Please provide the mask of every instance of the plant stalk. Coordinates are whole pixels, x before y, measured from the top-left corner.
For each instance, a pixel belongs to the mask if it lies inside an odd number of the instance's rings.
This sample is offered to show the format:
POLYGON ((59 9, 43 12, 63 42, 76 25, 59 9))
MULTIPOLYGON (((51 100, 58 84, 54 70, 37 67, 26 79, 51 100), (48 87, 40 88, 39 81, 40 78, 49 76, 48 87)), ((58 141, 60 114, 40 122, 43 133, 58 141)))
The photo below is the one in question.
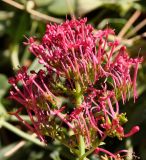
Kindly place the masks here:
MULTIPOLYGON (((75 84, 77 97, 76 98, 76 107, 78 107, 82 104, 82 100, 81 87, 79 83, 80 82, 76 82, 75 84)), ((79 160, 81 156, 85 154, 85 146, 84 137, 81 135, 79 135, 79 160)), ((85 156, 83 160, 87 159, 86 158, 85 156)))

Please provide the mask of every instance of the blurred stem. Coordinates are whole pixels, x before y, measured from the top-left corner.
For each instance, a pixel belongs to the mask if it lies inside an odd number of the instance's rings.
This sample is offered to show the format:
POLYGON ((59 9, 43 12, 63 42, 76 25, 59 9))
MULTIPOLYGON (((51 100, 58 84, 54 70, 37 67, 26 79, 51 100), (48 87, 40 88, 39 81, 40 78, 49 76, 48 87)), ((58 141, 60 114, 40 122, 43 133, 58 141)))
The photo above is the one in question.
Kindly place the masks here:
POLYGON ((45 145, 45 144, 41 142, 36 138, 33 136, 26 133, 15 127, 9 123, 5 121, 1 120, 0 121, 0 126, 2 126, 6 128, 19 136, 25 139, 38 145, 39 146, 44 147, 45 145))
POLYGON ((128 151, 127 155, 128 154, 126 157, 126 160, 132 160, 133 158, 133 150, 132 143, 130 138, 129 137, 126 141, 126 147, 128 151))
POLYGON ((13 155, 21 148, 26 144, 26 141, 22 140, 19 142, 12 148, 5 153, 5 157, 8 158, 13 155))
POLYGON ((105 139, 107 137, 106 133, 99 142, 89 150, 80 157, 79 160, 85 160, 83 159, 87 160, 85 158, 93 152, 97 147, 101 145, 101 144, 105 139))
POLYGON ((83 160, 94 151, 97 147, 98 146, 94 147, 82 155, 79 159, 79 160, 83 160))
MULTIPOLYGON (((84 137, 81 135, 79 135, 79 145, 80 157, 85 154, 85 146, 84 137)), ((82 159, 83 160, 85 160, 83 159, 87 157, 86 156, 82 159)))
POLYGON ((128 38, 134 35, 135 34, 142 28, 146 25, 146 19, 145 19, 142 21, 131 30, 131 32, 130 32, 124 36, 126 37, 124 38, 128 38))
POLYGON ((33 22, 32 20, 31 30, 30 28, 30 33, 31 35, 35 34, 38 26, 38 22, 34 20, 33 22))
POLYGON ((78 81, 75 82, 76 93, 77 97, 76 95, 76 104, 78 108, 82 103, 82 98, 81 91, 81 87, 78 81))
POLYGON ((1 0, 4 2, 18 9, 23 10, 27 12, 38 19, 47 21, 51 21, 53 22, 60 23, 64 21, 61 19, 46 15, 46 14, 41 13, 37 11, 32 8, 30 8, 34 6, 30 6, 35 4, 32 4, 33 2, 32 0, 32 2, 27 1, 29 2, 26 2, 26 5, 22 5, 22 4, 12 0, 1 0), (31 3, 31 5, 29 4, 31 3))
MULTIPOLYGON (((10 121, 15 122, 20 121, 16 118, 18 117, 13 116, 8 113, 7 112, 4 107, 2 107, 0 104, 0 113, 4 113, 0 115, 2 116, 0 118, 2 118, 7 121, 10 121), (4 108, 4 111, 3 109, 4 108)), ((20 115, 22 119, 28 122, 29 123, 31 123, 31 121, 29 117, 30 116, 24 115, 20 115)))
POLYGON ((20 65, 18 57, 19 47, 17 44, 12 44, 10 51, 11 49, 11 59, 12 65, 14 70, 19 68, 17 67, 20 66, 20 65))
MULTIPOLYGON (((75 84, 77 97, 76 98, 76 106, 78 107, 82 104, 82 100, 81 87, 78 81, 76 81, 75 84)), ((85 146, 84 137, 81 135, 79 135, 79 155, 80 157, 85 154, 85 146)))
MULTIPOLYGON (((30 116, 25 115, 21 115, 21 118, 29 123, 31 123, 31 121, 29 117, 30 116)), ((10 121, 15 121, 13 122, 18 121, 19 121, 15 116, 11 116, 7 115, 8 117, 9 122, 10 121)))
POLYGON ((118 35, 118 38, 123 38, 123 37, 126 33, 128 30, 132 25, 138 18, 140 16, 141 12, 137 10, 136 12, 135 10, 135 12, 130 18, 121 30, 118 35))
POLYGON ((24 6, 12 0, 1 0, 4 2, 11 5, 12 6, 13 6, 21 10, 25 9, 24 8, 24 6))
POLYGON ((25 61, 28 60, 28 59, 30 55, 30 53, 28 51, 28 47, 26 46, 22 57, 20 63, 21 65, 25 65, 25 61))

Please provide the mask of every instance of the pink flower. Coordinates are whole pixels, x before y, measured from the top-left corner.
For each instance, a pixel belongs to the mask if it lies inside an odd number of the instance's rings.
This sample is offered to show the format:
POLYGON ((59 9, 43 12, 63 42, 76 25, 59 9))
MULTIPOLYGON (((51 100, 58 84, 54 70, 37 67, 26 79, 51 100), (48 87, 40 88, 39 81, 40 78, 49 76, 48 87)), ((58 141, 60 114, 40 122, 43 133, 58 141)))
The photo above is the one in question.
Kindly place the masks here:
POLYGON ((30 45, 29 49, 33 54, 39 58, 39 62, 44 65, 48 69, 50 69, 67 79, 71 86, 73 86, 72 81, 78 81, 82 87, 82 89, 86 89, 88 85, 92 85, 102 78, 105 78, 108 82, 108 79, 112 78, 112 84, 114 88, 119 88, 122 96, 123 102, 125 102, 128 91, 128 86, 130 89, 130 86, 134 88, 134 99, 137 97, 136 92, 136 80, 138 65, 142 60, 139 58, 134 59, 130 58, 127 52, 125 46, 121 47, 118 51, 114 51, 119 44, 119 41, 116 40, 112 42, 109 42, 108 39, 109 34, 114 34, 114 30, 111 29, 99 30, 94 35, 93 30, 94 28, 90 25, 86 25, 87 18, 84 19, 67 21, 60 25, 54 24, 48 24, 46 28, 46 32, 42 39, 41 44, 36 43, 31 37, 28 42, 30 45), (131 67, 135 68, 134 78, 130 77, 130 72, 131 67))
MULTIPOLYGON (((86 23, 87 19, 85 17, 84 19, 67 21, 59 25, 55 24, 47 24, 46 31, 40 43, 31 37, 26 44, 29 45, 29 49, 39 60, 39 61, 45 68, 37 73, 33 71, 29 74, 25 67, 22 68, 15 77, 9 79, 9 83, 12 83, 13 89, 10 93, 10 97, 23 105, 22 108, 13 114, 30 129, 37 134, 41 140, 45 141, 45 136, 49 136, 58 139, 72 148, 77 146, 79 142, 79 135, 83 136, 85 143, 87 149, 91 148, 94 144, 97 138, 102 141, 108 136, 112 137, 116 137, 120 139, 130 136, 138 131, 138 127, 134 127, 128 134, 124 134, 124 129, 122 125, 127 122, 125 114, 119 112, 119 106, 117 98, 121 97, 124 104, 127 99, 127 95, 130 94, 132 87, 134 92, 134 102, 137 97, 136 90, 136 80, 138 67, 142 60, 141 58, 130 58, 124 45, 117 51, 120 42, 117 40, 109 41, 108 36, 111 34, 115 34, 113 29, 100 30, 95 33, 93 32, 94 28, 90 25, 86 23), (32 126, 26 123, 18 114, 25 108, 32 122, 32 126), (71 136, 66 134, 69 130, 73 130, 73 136, 77 137, 74 145, 70 144, 71 136), (69 101, 64 105, 58 103, 60 97, 65 97, 69 101), (131 68, 134 67, 134 77, 131 76, 131 68), (18 83, 21 83, 22 87, 18 87, 18 83), (78 99, 80 103, 77 104, 78 99)), ((111 153, 106 151, 106 153, 115 158, 111 153)), ((98 151, 104 151, 104 150, 98 148, 98 151)))

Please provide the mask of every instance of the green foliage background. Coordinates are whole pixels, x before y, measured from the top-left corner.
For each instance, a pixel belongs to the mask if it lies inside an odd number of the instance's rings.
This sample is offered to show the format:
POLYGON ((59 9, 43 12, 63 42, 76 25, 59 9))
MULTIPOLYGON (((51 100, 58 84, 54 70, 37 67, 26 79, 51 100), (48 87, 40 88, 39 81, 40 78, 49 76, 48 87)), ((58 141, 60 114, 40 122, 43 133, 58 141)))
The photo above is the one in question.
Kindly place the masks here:
MULTIPOLYGON (((63 21, 67 18, 71 19, 71 15, 75 15, 77 17, 88 17, 88 23, 90 23, 97 29, 102 29, 107 27, 107 22, 110 27, 115 28, 117 35, 122 31, 125 25, 130 24, 125 33, 121 39, 122 43, 128 47, 129 54, 134 57, 139 55, 144 57, 144 61, 139 69, 137 90, 138 89, 139 98, 134 105, 132 97, 123 107, 121 103, 121 110, 128 113, 127 114, 129 121, 125 127, 127 133, 133 125, 139 125, 141 129, 139 133, 128 139, 120 142, 116 139, 107 139, 107 148, 113 152, 114 152, 121 148, 126 148, 130 151, 134 151, 141 160, 146 160, 146 137, 145 139, 146 131, 146 1, 144 0, 35 0, 31 1, 23 0, 14 0, 20 4, 20 6, 12 6, 12 4, 7 4, 13 0, 1 0, 0 3, 0 160, 55 160, 73 160, 75 159, 71 154, 68 149, 63 146, 58 142, 48 139, 48 146, 44 146, 41 142, 29 133, 29 132, 23 125, 19 123, 15 117, 9 115, 8 112, 14 111, 19 105, 7 99, 10 86, 7 81, 10 76, 14 75, 19 66, 25 65, 32 69, 38 70, 40 66, 34 58, 28 51, 27 47, 22 44, 26 40, 24 36, 29 37, 34 35, 38 38, 42 36, 45 30, 45 24, 49 22, 50 20, 59 23, 63 21), (129 20, 135 12, 139 14, 131 25, 129 20)), ((98 158, 94 153, 90 157, 91 160, 98 160, 98 158)), ((127 160, 133 160, 130 154, 127 160)), ((23 115, 26 120, 29 118, 25 115, 23 115)))

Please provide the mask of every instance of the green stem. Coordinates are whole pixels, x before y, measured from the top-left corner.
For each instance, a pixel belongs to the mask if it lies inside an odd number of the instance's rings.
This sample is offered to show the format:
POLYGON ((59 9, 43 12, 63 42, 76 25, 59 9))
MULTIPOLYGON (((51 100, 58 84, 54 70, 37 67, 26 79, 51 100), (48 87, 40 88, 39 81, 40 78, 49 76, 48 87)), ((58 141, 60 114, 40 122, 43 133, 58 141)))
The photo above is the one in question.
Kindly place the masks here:
MULTIPOLYGON (((11 116, 7 115, 7 120, 10 121, 15 121, 13 122, 18 121, 19 121, 17 117, 13 116, 11 116)), ((28 122, 28 123, 32 123, 29 117, 30 116, 24 115, 20 115, 22 119, 28 122)))
POLYGON ((20 130, 9 123, 5 121, 1 120, 0 121, 0 126, 2 126, 6 128, 19 136, 23 138, 36 144, 42 147, 46 146, 45 145, 45 144, 41 142, 36 138, 35 137, 28 134, 20 130))
POLYGON ((94 151, 97 147, 98 146, 94 147, 82 155, 79 159, 79 160, 83 160, 94 151))
MULTIPOLYGON (((82 103, 82 100, 81 87, 79 83, 80 82, 75 82, 76 92, 77 95, 76 100, 76 104, 78 108, 82 103)), ((79 157, 80 157, 85 154, 85 150, 86 146, 85 147, 84 137, 81 135, 79 135, 79 157)))
POLYGON ((20 65, 18 57, 19 47, 17 44, 13 44, 13 46, 11 48, 11 60, 13 68, 14 69, 18 69, 18 68, 20 65))
POLYGON ((76 96, 77 94, 76 99, 76 103, 77 107, 81 105, 82 104, 82 100, 81 87, 79 83, 80 82, 75 82, 76 92, 76 96))
POLYGON ((89 155, 99 146, 100 146, 101 142, 105 141, 103 140, 107 137, 106 133, 103 138, 93 147, 79 158, 79 160, 84 160, 84 158, 85 158, 89 155))
POLYGON ((79 135, 79 145, 80 157, 85 154, 85 146, 84 137, 81 135, 79 135))

